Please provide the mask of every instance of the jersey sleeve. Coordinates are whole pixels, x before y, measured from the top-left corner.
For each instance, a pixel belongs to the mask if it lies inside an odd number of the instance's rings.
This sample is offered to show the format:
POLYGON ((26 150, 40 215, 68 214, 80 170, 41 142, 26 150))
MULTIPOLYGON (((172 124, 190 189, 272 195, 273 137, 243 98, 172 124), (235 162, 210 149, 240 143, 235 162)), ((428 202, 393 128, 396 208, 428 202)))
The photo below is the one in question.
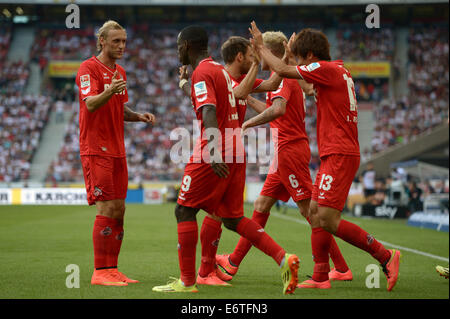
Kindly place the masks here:
POLYGON ((92 96, 99 94, 99 81, 96 72, 92 68, 85 64, 82 64, 78 70, 76 82, 79 88, 82 101, 83 99, 84 101, 87 97, 92 96))
POLYGON ((193 102, 194 102, 194 107, 197 112, 202 106, 207 105, 211 105, 216 106, 217 104, 216 98, 216 94, 214 82, 214 72, 207 72, 207 70, 203 70, 199 73, 198 73, 193 81, 191 93, 193 102))
POLYGON ((252 88, 253 90, 259 87, 264 80, 260 79, 255 79, 255 80, 254 84, 252 88))
POLYGON ((315 62, 308 65, 297 66, 297 71, 302 77, 305 81, 313 84, 326 85, 330 82, 330 73, 333 73, 331 69, 326 64, 319 62, 315 62))
POLYGON ((287 83, 286 79, 283 79, 280 84, 279 88, 277 90, 272 92, 271 99, 272 101, 277 98, 282 98, 288 101, 291 95, 291 89, 288 82, 287 83))

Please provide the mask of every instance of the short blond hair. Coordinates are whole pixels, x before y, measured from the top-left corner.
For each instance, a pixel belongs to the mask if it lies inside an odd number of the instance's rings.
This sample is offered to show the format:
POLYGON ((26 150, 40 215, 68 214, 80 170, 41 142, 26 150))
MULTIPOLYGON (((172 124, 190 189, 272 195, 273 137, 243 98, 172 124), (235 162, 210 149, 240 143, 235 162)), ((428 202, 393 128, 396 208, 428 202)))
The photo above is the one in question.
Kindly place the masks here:
POLYGON ((269 31, 263 33, 263 39, 264 45, 272 51, 276 56, 281 57, 284 55, 285 50, 283 42, 288 42, 288 40, 284 33, 280 31, 269 31))
POLYGON ((126 31, 120 24, 115 21, 111 20, 107 20, 100 28, 96 34, 97 40, 97 45, 96 43, 97 51, 101 53, 102 47, 100 41, 100 37, 102 37, 106 40, 109 31, 112 30, 122 30, 126 31))

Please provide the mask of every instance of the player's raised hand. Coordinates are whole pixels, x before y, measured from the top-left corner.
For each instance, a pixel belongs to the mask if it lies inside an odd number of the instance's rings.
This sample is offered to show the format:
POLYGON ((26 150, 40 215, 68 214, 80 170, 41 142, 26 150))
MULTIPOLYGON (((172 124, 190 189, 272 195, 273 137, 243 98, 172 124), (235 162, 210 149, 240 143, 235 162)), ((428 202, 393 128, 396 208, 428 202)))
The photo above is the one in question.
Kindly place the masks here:
POLYGON ((257 51, 260 47, 264 46, 263 45, 263 39, 261 31, 259 30, 254 21, 252 21, 251 24, 251 28, 249 28, 249 30, 252 36, 252 40, 251 41, 257 51))
POLYGON ((188 66, 184 65, 183 66, 179 68, 179 79, 180 81, 184 79, 187 80, 189 79, 188 68, 188 66))
MULTIPOLYGON (((252 43, 253 60, 253 63, 258 64, 260 64, 261 60, 261 58, 258 51, 257 50, 254 44, 252 43)), ((251 42, 251 39, 250 40, 251 42)))
POLYGON ((296 64, 295 56, 294 55, 291 50, 292 46, 293 43, 295 39, 296 33, 294 32, 291 36, 287 44, 284 40, 283 44, 285 49, 285 51, 284 55, 282 59, 286 64, 296 64))
POLYGON ((111 86, 108 88, 114 93, 121 93, 126 87, 126 80, 125 82, 120 74, 120 78, 116 78, 119 74, 117 70, 116 70, 113 75, 111 83, 111 86))
POLYGON ((147 123, 151 123, 153 126, 156 122, 156 118, 154 114, 150 113, 146 113, 142 114, 139 114, 139 121, 147 123))

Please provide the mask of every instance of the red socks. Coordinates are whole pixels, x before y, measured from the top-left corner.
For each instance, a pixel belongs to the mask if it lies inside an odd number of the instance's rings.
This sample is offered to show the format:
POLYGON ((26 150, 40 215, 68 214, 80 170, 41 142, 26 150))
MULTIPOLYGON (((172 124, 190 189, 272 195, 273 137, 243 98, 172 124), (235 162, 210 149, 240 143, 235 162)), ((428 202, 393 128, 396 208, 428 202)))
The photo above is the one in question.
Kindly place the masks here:
POLYGON ((350 269, 349 268, 336 242, 334 237, 332 235, 331 240, 329 252, 329 255, 333 263, 336 270, 343 273, 348 271, 350 269))
POLYGON ((210 273, 215 270, 215 265, 216 263, 215 258, 217 251, 220 238, 222 231, 221 222, 206 216, 203 222, 200 234, 200 238, 202 249, 202 254, 201 263, 199 271, 199 275, 202 277, 206 277, 210 273))
POLYGON ((195 267, 196 261, 196 247, 198 239, 198 226, 196 221, 188 221, 184 222, 177 223, 178 241, 178 252, 179 262, 181 274, 181 280, 185 286, 192 286, 196 281, 196 271, 195 267))
POLYGON ((264 229, 254 221, 245 217, 243 217, 237 226, 236 232, 243 237, 250 241, 252 245, 264 252, 266 254, 270 256, 280 265, 284 257, 285 253, 284 249, 277 244, 267 233, 265 233, 264 229))
POLYGON ((313 275, 312 280, 320 282, 328 280, 328 272, 330 271, 329 260, 329 251, 331 244, 333 238, 331 233, 329 233, 320 227, 312 228, 311 239, 311 243, 312 249, 313 259, 315 263, 313 275))
MULTIPOLYGON (((239 266, 242 261, 252 246, 251 242, 245 238, 241 237, 238 243, 233 252, 230 256, 230 260, 234 265, 239 266)), ((258 224, 263 228, 264 228, 266 224, 269 217, 270 213, 262 213, 255 210, 254 210, 252 218, 253 222, 254 221, 258 224)))
POLYGON ((94 222, 93 233, 94 259, 94 265, 95 269, 113 268, 117 267, 118 257, 122 243, 123 233, 123 220, 114 219, 101 215, 96 215, 96 218, 94 222))
POLYGON ((120 251, 124 234, 123 223, 123 219, 115 219, 115 224, 113 228, 113 232, 112 235, 113 239, 111 243, 110 259, 110 263, 113 267, 117 267, 118 263, 118 258, 120 251))
POLYGON ((376 240, 373 236, 369 234, 358 226, 345 220, 341 220, 336 232, 336 236, 353 245, 369 253, 382 264, 386 263, 390 258, 390 252, 384 248, 384 246, 376 240))
MULTIPOLYGON (((331 259, 333 262, 335 268, 340 272, 347 272, 349 268, 348 267, 344 258, 334 238, 335 237, 332 237, 329 251, 329 255, 331 259)), ((306 217, 307 221, 311 224, 309 217, 306 217)))

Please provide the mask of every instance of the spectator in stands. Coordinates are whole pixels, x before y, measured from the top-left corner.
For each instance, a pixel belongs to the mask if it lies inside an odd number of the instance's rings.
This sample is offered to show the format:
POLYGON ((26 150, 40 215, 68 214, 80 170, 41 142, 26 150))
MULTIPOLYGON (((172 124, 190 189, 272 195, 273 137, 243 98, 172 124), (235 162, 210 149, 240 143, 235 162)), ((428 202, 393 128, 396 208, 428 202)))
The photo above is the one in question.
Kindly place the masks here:
POLYGON ((423 202, 421 196, 422 198, 423 190, 418 187, 416 182, 414 181, 410 181, 406 190, 407 193, 409 198, 408 205, 410 212, 423 211, 423 202))
POLYGON ((448 188, 446 191, 445 186, 445 182, 442 180, 438 180, 435 185, 434 193, 443 194, 448 192, 448 188))
POLYGON ((374 166, 372 162, 370 162, 366 164, 366 169, 361 173, 360 180, 362 182, 364 191, 364 195, 366 199, 367 202, 370 202, 375 194, 375 189, 376 171, 374 170, 374 166))

